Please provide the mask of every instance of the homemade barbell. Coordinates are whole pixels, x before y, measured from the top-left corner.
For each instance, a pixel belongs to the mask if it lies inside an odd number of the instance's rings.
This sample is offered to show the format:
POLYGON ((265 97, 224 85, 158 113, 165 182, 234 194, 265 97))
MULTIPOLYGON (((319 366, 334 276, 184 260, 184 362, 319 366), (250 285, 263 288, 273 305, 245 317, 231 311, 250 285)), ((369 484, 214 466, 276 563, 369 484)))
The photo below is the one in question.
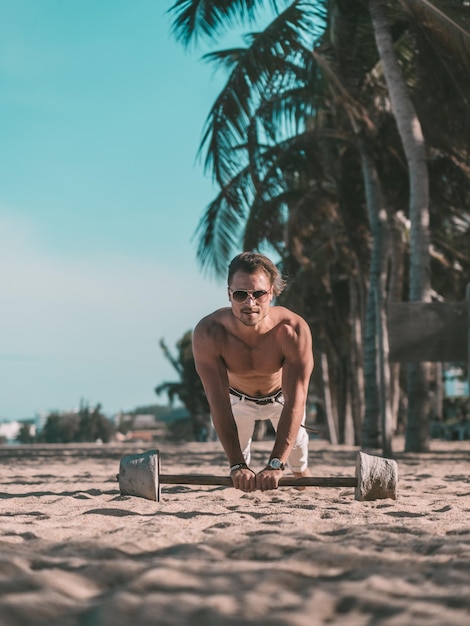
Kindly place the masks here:
MULTIPOLYGON (((279 482, 279 487, 348 487, 355 488, 355 499, 361 501, 383 499, 397 499, 398 469, 396 461, 359 452, 357 456, 355 477, 282 477, 279 482)), ((121 495, 128 495, 141 497, 159 502, 160 498, 161 485, 209 485, 233 487, 232 479, 228 476, 218 476, 194 474, 165 475, 160 473, 161 460, 159 450, 151 450, 143 453, 124 456, 120 462, 118 478, 121 495)))

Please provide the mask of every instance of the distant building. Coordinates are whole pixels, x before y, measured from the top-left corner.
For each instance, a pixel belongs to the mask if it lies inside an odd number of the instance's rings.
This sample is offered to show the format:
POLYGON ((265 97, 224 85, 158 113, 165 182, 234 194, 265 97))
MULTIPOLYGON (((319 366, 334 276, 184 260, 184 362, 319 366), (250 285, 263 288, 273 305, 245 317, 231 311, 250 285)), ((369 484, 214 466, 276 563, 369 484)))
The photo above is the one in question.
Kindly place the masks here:
POLYGON ((132 430, 128 431, 126 435, 117 439, 121 441, 128 443, 131 442, 154 443, 158 442, 165 438, 166 434, 166 428, 164 425, 160 425, 160 428, 156 428, 147 430, 132 430))
POLYGON ((116 440, 123 442, 144 442, 152 444, 165 439, 168 435, 169 429, 173 424, 186 420, 191 416, 184 407, 173 408, 168 406, 168 410, 157 416, 153 413, 131 414, 118 413, 114 418, 114 422, 117 428, 123 431, 115 433, 116 440))
POLYGON ((133 430, 144 429, 149 429, 156 428, 159 423, 156 418, 153 414, 138 414, 133 417, 133 430))

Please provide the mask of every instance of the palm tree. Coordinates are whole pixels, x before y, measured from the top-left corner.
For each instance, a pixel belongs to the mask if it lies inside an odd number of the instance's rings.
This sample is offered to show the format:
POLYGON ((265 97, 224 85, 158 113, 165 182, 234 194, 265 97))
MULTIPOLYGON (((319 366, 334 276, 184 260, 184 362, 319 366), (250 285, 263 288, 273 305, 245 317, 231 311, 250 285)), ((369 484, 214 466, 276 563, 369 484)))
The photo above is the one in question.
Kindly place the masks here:
MULTIPOLYGON (((295 1, 269 25, 267 29, 248 38, 249 48, 217 52, 205 57, 233 69, 226 86, 211 110, 201 148, 208 147, 206 165, 210 167, 221 189, 220 193, 208 209, 198 229, 200 237, 199 258, 204 266, 210 265, 220 274, 224 273, 235 242, 240 240, 244 228, 244 249, 259 247, 267 239, 283 257, 285 270, 297 272, 302 266, 310 281, 310 290, 316 311, 309 312, 304 302, 292 298, 299 281, 291 282, 292 288, 286 292, 294 308, 307 315, 317 327, 317 349, 320 342, 332 356, 329 360, 333 367, 343 369, 341 362, 348 358, 347 329, 342 321, 348 315, 346 307, 340 316, 336 312, 339 301, 328 284, 343 283, 351 266, 358 268, 359 263, 349 251, 351 240, 359 255, 365 247, 355 239, 355 232, 365 232, 365 227, 345 229, 342 218, 351 213, 345 210, 338 213, 335 188, 338 177, 349 178, 349 173, 337 172, 333 175, 323 163, 336 163, 335 141, 347 142, 347 136, 338 137, 329 120, 330 113, 321 102, 323 76, 312 55, 313 41, 324 31, 325 6, 295 1), (318 301, 326 303, 322 309, 334 311, 334 316, 324 315, 326 333, 321 332, 318 301), (320 256, 326 253, 331 260, 319 265, 320 256), (341 327, 345 333, 343 341, 338 331, 341 327), (317 267, 314 277, 309 271, 317 267), (320 289, 314 290, 311 285, 319 285, 320 289), (328 279, 328 271, 336 275, 328 279)), ((186 12, 186 22, 180 17, 179 26, 192 22, 186 12)), ((342 393, 333 393, 334 398, 341 398, 342 393)), ((345 205, 350 194, 344 192, 345 205)), ((209 9, 200 5, 197 10, 209 9)), ((365 218, 361 211, 357 217, 365 218)))
MULTIPOLYGON (((344 185, 348 181, 340 167, 345 162, 344 155, 355 151, 362 158, 364 174, 372 172, 373 162, 361 147, 367 145, 367 119, 356 98, 340 92, 324 62, 319 70, 321 55, 311 54, 314 40, 323 30, 329 4, 325 2, 313 3, 304 1, 291 2, 262 33, 253 34, 247 38, 248 47, 214 53, 205 56, 232 70, 227 84, 211 110, 201 148, 207 147, 206 166, 212 170, 221 190, 219 195, 209 207, 199 227, 200 244, 198 255, 203 265, 223 274, 233 249, 244 231, 244 248, 254 248, 266 239, 282 254, 286 267, 294 267, 299 276, 310 276, 320 254, 328 252, 334 263, 322 264, 326 268, 352 275, 368 264, 361 261, 363 243, 355 243, 352 228, 345 235, 344 228, 351 219, 351 202, 345 201, 344 185), (351 244, 346 255, 338 255, 340 235, 351 244), (325 82, 334 97, 326 98, 325 82), (347 130, 343 118, 352 122, 347 130), (324 227, 325 215, 331 227, 324 227)), ((186 44, 198 30, 210 35, 239 17, 252 19, 261 2, 234 0, 221 3, 181 0, 173 6, 175 32, 186 44)), ((360 84, 374 78, 376 60, 370 58, 370 45, 361 45, 362 57, 356 60, 330 26, 329 32, 336 58, 344 70, 346 60, 358 77, 353 85, 356 93, 360 84)), ((336 26, 343 18, 343 29, 350 35, 361 27, 361 42, 368 42, 373 34, 364 30, 364 21, 354 20, 357 10, 367 11, 367 3, 359 1, 333 4, 336 26)), ((385 22, 381 19, 383 4, 373 0, 369 6, 381 45, 378 49, 392 57, 394 53, 385 22), (389 36, 387 51, 381 44, 389 36)), ((422 228, 416 229, 416 220, 423 214, 422 203, 413 204, 413 251, 418 241, 421 256, 427 248, 422 228)), ((377 259, 382 270, 371 275, 383 276, 385 254, 375 233, 377 259)), ((379 207, 368 204, 372 223, 386 225, 375 219, 379 207)), ((377 385, 374 356, 372 358, 372 387, 377 385)), ((316 273, 315 280, 321 285, 329 273, 316 273)), ((328 289, 323 300, 326 310, 332 291, 328 289)), ((370 334, 375 341, 376 323, 372 320, 370 334)), ((409 282, 415 284, 417 274, 412 272, 409 282)), ((333 332, 329 337, 330 347, 335 345, 333 332)), ((380 135, 380 127, 375 125, 374 135, 380 135)), ((393 160, 381 165, 389 169, 393 160)), ((377 421, 377 410, 369 419, 377 421)), ((374 318, 374 307, 369 305, 369 311, 374 318)))
MULTIPOLYGON (((387 13, 387 3, 383 0, 369 0, 369 8, 375 37, 395 119, 408 166, 409 188, 410 246, 410 261, 409 294, 410 301, 430 301, 431 297, 430 237, 429 182, 426 147, 422 127, 398 62, 387 13)), ((429 424, 430 409, 429 400, 429 365, 425 363, 409 363, 408 368, 408 417, 405 449, 409 451, 428 451, 430 435, 429 424)), ((404 5, 416 12, 420 9, 434 24, 438 15, 445 19, 439 19, 440 26, 445 21, 448 35, 452 29, 455 35, 453 49, 457 58, 464 46, 460 44, 460 38, 466 35, 444 14, 438 13, 435 6, 429 3, 413 3, 408 0, 404 0, 404 5)), ((467 56, 461 55, 468 66, 468 47, 467 56)), ((441 35, 442 30, 435 29, 436 34, 441 35)), ((470 38, 467 34, 466 41, 470 45, 470 38)))
MULTIPOLYGON (((375 38, 385 76, 394 114, 408 166, 408 177, 410 186, 411 252, 410 299, 428 299, 430 290, 429 278, 429 216, 426 154, 419 121, 410 98, 410 84, 406 85, 397 61, 397 53, 401 52, 402 57, 415 60, 418 54, 409 54, 417 38, 416 31, 405 30, 406 37, 397 35, 397 42, 393 42, 390 28, 385 11, 387 3, 382 0, 371 0, 368 7, 371 15, 375 38), (415 137, 421 133, 421 144, 415 137)), ((462 122, 461 129, 469 126, 468 110, 458 117, 463 102, 468 102, 470 93, 468 88, 469 42, 468 37, 456 21, 426 2, 402 1, 403 5, 413 12, 426 10, 427 18, 424 36, 420 31, 420 50, 424 48, 426 36, 435 43, 435 33, 440 43, 440 47, 452 52, 452 58, 457 59, 460 71, 440 72, 440 79, 448 83, 451 74, 454 85, 451 91, 455 95, 452 119, 459 118, 462 122)), ((381 201, 375 201, 372 206, 368 203, 370 219, 373 236, 368 313, 369 322, 366 326, 365 361, 366 367, 366 410, 363 443, 373 445, 377 422, 374 417, 377 394, 374 363, 375 351, 373 332, 382 327, 374 323, 374 308, 371 304, 372 294, 376 291, 374 277, 379 275, 374 270, 375 258, 382 264, 382 284, 385 276, 383 264, 386 259, 386 250, 381 250, 382 231, 386 228, 386 220, 378 220, 381 201)), ((410 366, 410 381, 408 392, 410 399, 406 448, 410 450, 425 450, 429 446, 427 375, 427 367, 424 363, 410 366)), ((463 146, 459 136, 452 145, 445 141, 448 134, 444 132, 433 139, 452 154, 452 160, 463 165, 468 154, 468 143, 463 146), (460 153, 456 146, 461 146, 460 153)), ((347 26, 346 30, 350 43, 357 44, 357 40, 351 41, 351 33, 358 32, 361 26, 360 11, 361 2, 352 2, 348 4, 347 26)), ((349 48, 337 46, 341 58, 339 63, 348 76, 353 75, 357 60, 352 68, 348 57, 349 48)), ((417 98, 418 102, 429 102, 429 76, 425 90, 413 89, 426 97, 417 98)), ((409 75, 417 85, 423 68, 415 64, 414 71, 409 75)), ((403 15, 395 12, 395 33, 403 20, 403 15)), ((433 56, 439 67, 443 67, 442 56, 437 50, 433 56)), ((372 163, 360 148, 362 163, 372 163)), ((363 167, 366 192, 368 188, 367 168, 363 167)), ((425 108, 422 104, 420 110, 422 116, 429 119, 429 110, 424 116, 425 108)), ((395 263, 395 276, 400 277, 399 266, 395 263)), ((402 61, 405 72, 411 64, 402 61)), ((377 295, 384 292, 383 287, 377 290, 377 295)), ((430 58, 429 49, 423 57, 430 58)), ((430 111, 436 110, 435 102, 430 111)), ((380 193, 380 184, 375 191, 380 193)), ((387 412, 385 405, 382 414, 387 412)), ((340 41, 345 37, 336 37, 340 41)))
MULTIPOLYGON (((430 301, 429 212, 429 182, 425 144, 421 125, 413 105, 397 59, 385 5, 383 0, 369 0, 369 8, 376 41, 392 107, 408 165, 410 191, 409 204, 409 213, 411 226, 410 243, 410 300, 430 301)), ((413 451, 425 451, 429 449, 429 417, 430 411, 428 382, 429 378, 428 365, 424 363, 409 363, 408 368, 408 409, 406 449, 413 451)))

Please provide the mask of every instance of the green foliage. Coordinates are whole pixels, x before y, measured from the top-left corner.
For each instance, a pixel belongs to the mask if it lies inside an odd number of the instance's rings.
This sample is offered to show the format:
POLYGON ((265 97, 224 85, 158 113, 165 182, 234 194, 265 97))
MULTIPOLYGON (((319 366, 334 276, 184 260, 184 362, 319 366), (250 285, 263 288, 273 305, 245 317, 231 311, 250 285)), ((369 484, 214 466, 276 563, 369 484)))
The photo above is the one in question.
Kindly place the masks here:
POLYGON ((184 419, 177 420, 167 425, 167 436, 170 441, 190 441, 195 439, 200 440, 201 438, 197 430, 196 424, 192 418, 184 419))
POLYGON ((77 416, 69 414, 63 415, 58 412, 51 412, 48 416, 45 424, 39 438, 41 442, 50 443, 69 443, 75 441, 77 416))
POLYGON ((110 440, 114 432, 114 428, 111 422, 100 412, 101 406, 99 403, 92 411, 88 406, 80 407, 79 416, 78 433, 79 441, 88 442, 99 440, 106 442, 110 440))
POLYGON ((29 444, 34 443, 36 438, 32 428, 32 424, 24 422, 21 426, 19 430, 18 434, 16 438, 19 443, 24 444, 29 444))
POLYGON ((173 356, 163 340, 160 341, 160 345, 166 357, 179 375, 179 380, 172 382, 163 382, 154 389, 158 395, 167 392, 171 404, 177 397, 190 413, 193 427, 194 435, 196 439, 204 438, 204 433, 208 433, 210 429, 210 416, 209 407, 201 381, 196 371, 192 349, 192 331, 187 331, 176 344, 177 356, 173 356))
POLYGON ((134 416, 137 415, 154 415, 156 419, 160 419, 167 415, 170 410, 168 406, 160 405, 145 405, 143 406, 139 406, 134 409, 130 411, 126 411, 126 415, 134 416))
POLYGON ((94 409, 82 404, 77 413, 64 413, 53 412, 49 414, 45 425, 40 435, 39 440, 46 443, 63 443, 86 442, 93 442, 100 440, 105 443, 109 442, 113 437, 115 428, 113 424, 106 416, 101 413, 101 405, 98 403, 94 409))

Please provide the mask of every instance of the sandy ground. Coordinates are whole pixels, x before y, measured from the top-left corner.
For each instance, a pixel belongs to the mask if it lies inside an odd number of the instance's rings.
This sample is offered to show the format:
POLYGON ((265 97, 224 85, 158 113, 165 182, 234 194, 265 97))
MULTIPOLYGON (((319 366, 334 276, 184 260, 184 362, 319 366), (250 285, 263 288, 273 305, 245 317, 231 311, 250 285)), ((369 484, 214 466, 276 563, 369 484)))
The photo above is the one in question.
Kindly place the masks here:
MULTIPOLYGON (((127 453, 145 451, 147 447, 69 446, 0 448, 0 626, 46 625, 51 626, 243 625, 276 626, 356 625, 467 626, 470 622, 470 442, 433 442, 430 454, 397 453, 400 477, 398 501, 356 502, 352 488, 310 488, 303 492, 287 487, 271 492, 246 494, 224 487, 163 486, 161 503, 120 494, 116 480, 120 459, 127 453)), ((160 445, 164 473, 226 473, 226 465, 218 443, 164 444, 160 445)), ((318 476, 353 476, 357 449, 311 441, 311 470, 318 476)), ((255 443, 253 467, 261 468, 269 453, 270 442, 255 443)))

